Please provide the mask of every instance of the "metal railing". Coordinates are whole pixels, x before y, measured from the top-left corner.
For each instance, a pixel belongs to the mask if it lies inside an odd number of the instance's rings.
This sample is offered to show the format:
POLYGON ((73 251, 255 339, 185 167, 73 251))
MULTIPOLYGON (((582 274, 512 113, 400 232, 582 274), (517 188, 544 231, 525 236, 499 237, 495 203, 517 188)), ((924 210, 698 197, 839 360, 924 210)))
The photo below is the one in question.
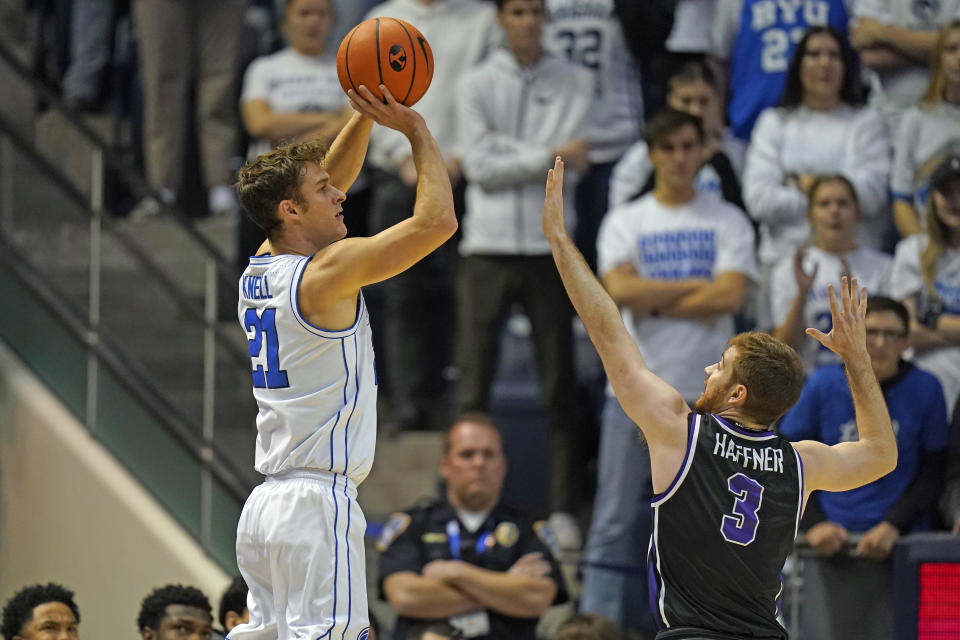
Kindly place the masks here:
MULTIPOLYGON (((30 133, 36 114, 25 124, 0 104, 0 261, 16 284, 29 292, 64 331, 81 344, 86 354, 82 408, 77 417, 101 440, 109 438, 103 431, 105 394, 105 375, 119 380, 125 393, 163 428, 163 437, 175 442, 198 468, 197 495, 181 495, 186 502, 199 504, 199 524, 190 517, 180 518, 198 541, 231 571, 231 553, 212 547, 222 527, 223 514, 236 515, 255 478, 245 461, 251 458, 255 410, 249 390, 249 358, 234 324, 224 327, 217 319, 220 293, 236 289, 232 264, 183 212, 171 208, 160 220, 151 222, 168 246, 175 245, 186 259, 172 260, 143 237, 145 229, 113 216, 105 205, 107 172, 138 198, 153 196, 142 177, 125 162, 93 128, 61 105, 59 97, 41 82, 0 41, 0 68, 20 86, 7 86, 4 91, 25 93, 19 100, 49 105, 73 140, 80 141, 70 152, 90 168, 85 180, 77 180, 56 154, 44 153, 30 133), (149 354, 164 356, 164 342, 189 345, 182 367, 170 374, 168 358, 151 358, 149 354), (104 304, 110 294, 114 304, 104 304)), ((176 516, 177 491, 162 491, 132 463, 121 459, 176 516)), ((125 446, 105 442, 120 458, 125 446)))

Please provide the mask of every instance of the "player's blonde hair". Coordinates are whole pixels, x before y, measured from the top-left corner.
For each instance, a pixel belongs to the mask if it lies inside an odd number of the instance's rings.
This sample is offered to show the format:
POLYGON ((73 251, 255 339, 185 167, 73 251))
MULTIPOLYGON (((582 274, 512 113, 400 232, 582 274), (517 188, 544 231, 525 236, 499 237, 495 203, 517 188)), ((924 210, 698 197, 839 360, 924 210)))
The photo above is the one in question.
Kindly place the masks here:
POLYGON ((938 260, 948 248, 950 232, 946 224, 939 214, 932 191, 927 200, 925 216, 928 241, 921 254, 920 264, 921 272, 928 296, 934 299, 938 299, 939 295, 936 290, 936 269, 938 260))
POLYGON ((919 103, 925 107, 932 107, 942 101, 946 83, 943 71, 942 58, 946 43, 947 36, 952 32, 960 28, 960 18, 950 22, 939 31, 930 60, 929 82, 926 90, 919 103))
POLYGON ((324 140, 309 139, 304 141, 280 146, 259 156, 241 168, 235 185, 239 199, 248 216, 271 238, 281 226, 281 220, 276 212, 281 200, 291 200, 302 205, 303 199, 299 189, 301 179, 310 163, 322 165, 329 147, 324 140))
POLYGON ((737 347, 737 356, 732 368, 732 383, 746 386, 747 396, 742 409, 759 424, 771 425, 791 408, 799 397, 803 386, 804 376, 803 364, 795 349, 766 333, 754 331, 737 334, 728 343, 727 347, 737 347))

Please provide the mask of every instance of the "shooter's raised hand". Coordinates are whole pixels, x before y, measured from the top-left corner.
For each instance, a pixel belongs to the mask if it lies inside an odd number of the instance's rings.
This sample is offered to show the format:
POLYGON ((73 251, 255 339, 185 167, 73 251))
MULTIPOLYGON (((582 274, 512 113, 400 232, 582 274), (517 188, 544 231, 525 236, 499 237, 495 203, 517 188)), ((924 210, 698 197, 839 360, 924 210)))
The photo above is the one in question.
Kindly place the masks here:
POLYGON ((865 318, 867 303, 867 294, 866 287, 859 288, 857 278, 841 277, 841 286, 840 302, 837 301, 833 284, 828 285, 829 302, 832 316, 832 328, 828 335, 814 328, 806 328, 806 333, 834 352, 846 362, 864 357, 869 364, 869 355, 866 348, 865 318))
POLYGON ((415 111, 396 101, 386 86, 381 84, 379 90, 383 96, 382 100, 377 98, 365 85, 361 85, 356 92, 352 89, 347 91, 349 101, 354 110, 370 118, 381 125, 401 132, 409 137, 419 126, 425 126, 423 118, 415 111))

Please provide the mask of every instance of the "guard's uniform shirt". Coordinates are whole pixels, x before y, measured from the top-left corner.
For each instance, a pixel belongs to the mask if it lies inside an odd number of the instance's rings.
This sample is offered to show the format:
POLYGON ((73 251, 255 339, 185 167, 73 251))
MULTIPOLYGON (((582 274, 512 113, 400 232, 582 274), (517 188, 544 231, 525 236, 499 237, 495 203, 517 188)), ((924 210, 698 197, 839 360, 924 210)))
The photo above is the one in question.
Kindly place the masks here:
POLYGON ((694 638, 787 640, 786 632, 777 620, 779 598, 783 589, 780 574, 794 542, 801 511, 803 484, 801 461, 791 443, 772 432, 749 430, 715 415, 690 414, 687 452, 679 473, 666 491, 652 498, 653 530, 650 548, 651 605, 661 630, 656 638, 694 638))
MULTIPOLYGON (((498 504, 475 532, 470 532, 458 518, 455 511, 446 499, 439 499, 423 506, 392 515, 385 528, 379 544, 379 575, 381 595, 385 598, 382 582, 391 574, 407 571, 419 574, 426 564, 437 559, 458 559, 491 571, 505 572, 523 555, 539 551, 551 566, 550 577, 557 586, 556 604, 567 600, 563 580, 554 553, 557 544, 545 521, 535 521, 520 510, 498 504)), ((491 639, 534 640, 537 618, 514 618, 488 610, 490 634, 478 637, 491 639)), ((404 639, 410 627, 420 620, 399 616, 393 637, 398 640, 404 639)))

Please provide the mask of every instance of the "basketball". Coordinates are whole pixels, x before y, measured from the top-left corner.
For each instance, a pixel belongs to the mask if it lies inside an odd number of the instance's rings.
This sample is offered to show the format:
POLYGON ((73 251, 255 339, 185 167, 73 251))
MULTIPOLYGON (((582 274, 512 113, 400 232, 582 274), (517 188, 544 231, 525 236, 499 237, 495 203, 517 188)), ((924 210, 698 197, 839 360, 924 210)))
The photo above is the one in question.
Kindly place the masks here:
POLYGON ((425 94, 431 82, 434 69, 433 55, 430 46, 419 30, 405 21, 387 17, 368 19, 354 27, 344 38, 340 45, 337 56, 337 66, 338 78, 345 92, 350 89, 356 91, 363 84, 379 99, 384 99, 378 88, 383 83, 397 101, 407 106, 412 106, 425 94))

